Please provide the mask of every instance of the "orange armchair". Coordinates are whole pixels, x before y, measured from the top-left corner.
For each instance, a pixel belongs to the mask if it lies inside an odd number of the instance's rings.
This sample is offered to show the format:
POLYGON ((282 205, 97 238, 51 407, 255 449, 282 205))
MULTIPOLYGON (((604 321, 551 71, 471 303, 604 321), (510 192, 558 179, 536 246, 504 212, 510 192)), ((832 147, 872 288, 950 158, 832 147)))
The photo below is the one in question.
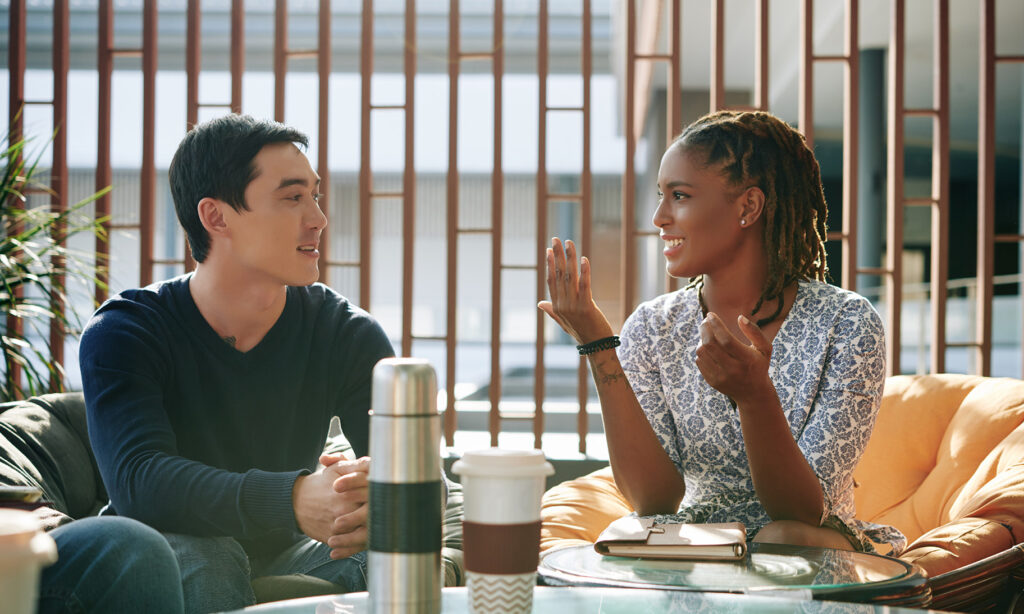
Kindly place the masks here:
MULTIPOLYGON (((875 430, 855 473, 857 517, 895 526, 907 536, 909 546, 896 556, 920 566, 929 574, 933 596, 932 607, 940 609, 979 610, 1007 601, 1024 573, 1024 497, 1024 380, 944 374, 888 378, 875 430)), ((609 467, 554 487, 543 498, 541 552, 557 547, 592 542, 609 522, 633 511, 615 484, 609 467)))

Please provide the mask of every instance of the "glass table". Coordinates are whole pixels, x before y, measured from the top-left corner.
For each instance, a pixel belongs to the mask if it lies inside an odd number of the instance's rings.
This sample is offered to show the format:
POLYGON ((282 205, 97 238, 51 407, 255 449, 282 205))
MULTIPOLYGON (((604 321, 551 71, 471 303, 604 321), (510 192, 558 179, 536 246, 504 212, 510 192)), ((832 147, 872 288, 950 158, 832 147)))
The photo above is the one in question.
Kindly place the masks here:
MULTIPOLYGON (((691 592, 672 590, 646 590, 592 587, 582 588, 541 587, 535 588, 532 613, 537 614, 658 614, 727 612, 734 614, 924 614, 922 610, 870 604, 846 603, 830 601, 809 601, 766 595, 691 592)), ((263 604, 237 611, 284 614, 361 614, 369 611, 368 593, 361 593, 314 597, 263 604)), ((442 614, 462 614, 468 612, 468 596, 465 588, 444 588, 442 595, 442 614)))
POLYGON ((878 555, 821 548, 753 543, 747 557, 741 562, 674 561, 602 556, 590 546, 572 546, 548 552, 542 557, 538 571, 542 583, 551 586, 596 586, 634 588, 653 588, 670 591, 788 595, 797 598, 884 604, 920 608, 930 605, 931 593, 924 573, 920 568, 897 559, 878 555))

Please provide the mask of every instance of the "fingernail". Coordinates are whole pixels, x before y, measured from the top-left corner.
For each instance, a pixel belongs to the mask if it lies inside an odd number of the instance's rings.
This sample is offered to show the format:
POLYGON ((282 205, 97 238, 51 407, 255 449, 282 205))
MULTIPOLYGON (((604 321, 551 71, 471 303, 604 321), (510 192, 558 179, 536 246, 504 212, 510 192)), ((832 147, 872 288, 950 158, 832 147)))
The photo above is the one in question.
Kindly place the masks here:
POLYGON ((703 325, 699 327, 699 331, 702 343, 705 344, 710 343, 712 336, 712 332, 707 327, 703 325))
POLYGON ((745 324, 749 324, 751 323, 749 319, 744 315, 740 315, 740 317, 741 321, 745 324))

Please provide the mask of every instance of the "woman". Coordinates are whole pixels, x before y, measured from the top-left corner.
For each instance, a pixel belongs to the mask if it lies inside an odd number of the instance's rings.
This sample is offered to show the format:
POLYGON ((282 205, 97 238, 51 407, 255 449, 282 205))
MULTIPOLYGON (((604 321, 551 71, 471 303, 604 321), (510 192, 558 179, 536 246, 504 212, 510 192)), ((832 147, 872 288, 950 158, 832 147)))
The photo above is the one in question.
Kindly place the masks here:
POLYGON ((587 356, 596 382, 615 481, 639 515, 673 514, 679 522, 743 522, 753 540, 873 551, 872 541, 901 549, 905 540, 897 530, 855 520, 852 472, 867 443, 880 404, 884 375, 884 338, 880 318, 865 298, 827 284, 824 241, 827 212, 817 162, 801 135, 784 122, 765 112, 720 112, 703 117, 685 129, 663 155, 658 177, 659 204, 652 221, 660 230, 668 274, 692 279, 686 288, 640 305, 624 324, 620 340, 592 298, 590 262, 584 257, 578 262, 574 243, 555 238, 547 252, 547 279, 551 300, 538 305, 578 341, 580 353, 587 356))

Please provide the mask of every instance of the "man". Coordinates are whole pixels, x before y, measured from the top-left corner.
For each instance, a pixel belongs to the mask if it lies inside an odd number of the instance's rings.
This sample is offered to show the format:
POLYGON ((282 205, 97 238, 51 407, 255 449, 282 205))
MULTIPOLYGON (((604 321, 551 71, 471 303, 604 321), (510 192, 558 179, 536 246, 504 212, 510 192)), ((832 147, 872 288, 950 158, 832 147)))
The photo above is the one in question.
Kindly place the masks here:
POLYGON ((198 267, 190 274, 121 294, 104 303, 83 332, 80 358, 91 440, 110 500, 107 512, 136 518, 163 532, 179 559, 186 611, 203 612, 238 608, 254 603, 251 577, 303 573, 329 580, 344 590, 365 590, 368 417, 372 368, 380 358, 394 356, 389 340, 375 319, 324 285, 318 284, 319 241, 327 221, 318 204, 320 180, 298 146, 307 147, 306 135, 280 124, 231 114, 194 127, 181 142, 168 170, 175 206, 198 267), (336 415, 359 460, 347 461, 339 455, 321 455, 331 417, 336 415))

